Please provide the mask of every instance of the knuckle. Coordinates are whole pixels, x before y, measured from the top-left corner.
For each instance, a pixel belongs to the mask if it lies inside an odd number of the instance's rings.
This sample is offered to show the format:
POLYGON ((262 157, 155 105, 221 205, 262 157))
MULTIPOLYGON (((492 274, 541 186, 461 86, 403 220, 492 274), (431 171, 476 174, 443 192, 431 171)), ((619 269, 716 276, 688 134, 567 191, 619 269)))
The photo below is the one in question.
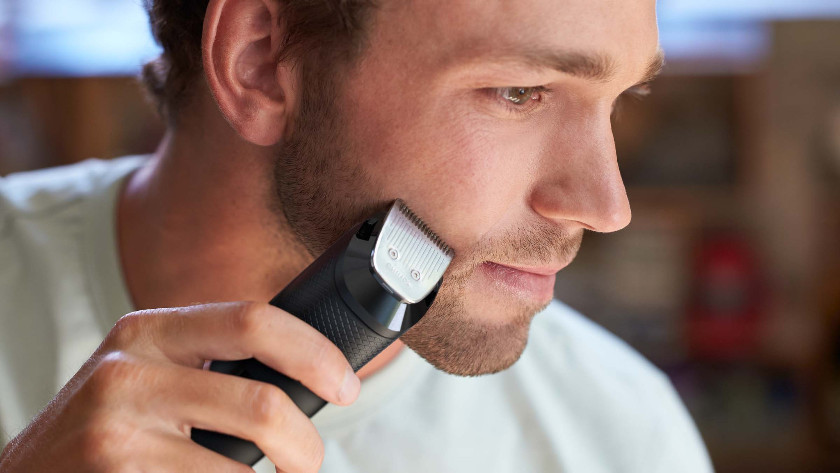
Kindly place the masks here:
POLYGON ((138 337, 141 331, 141 318, 144 317, 142 312, 132 312, 121 317, 109 333, 109 339, 116 347, 123 347, 128 345, 138 337))
POLYGON ((162 322, 165 318, 175 315, 179 312, 180 308, 174 309, 153 309, 137 311, 129 313, 121 317, 107 335, 106 339, 107 345, 116 348, 122 348, 136 344, 141 341, 153 338, 154 331, 162 328, 162 322))
POLYGON ((104 356, 99 361, 89 379, 87 385, 96 399, 103 401, 114 399, 119 399, 126 389, 130 389, 139 382, 143 375, 143 369, 140 364, 130 359, 126 354, 119 352, 111 352, 104 356))
POLYGON ((260 431, 268 434, 286 423, 290 403, 283 392, 278 388, 270 384, 258 382, 254 382, 250 388, 250 392, 248 397, 251 401, 251 412, 253 421, 260 431))
POLYGON ((234 310, 231 321, 233 332, 245 338, 250 338, 255 336, 262 332, 265 325, 265 304, 254 302, 239 302, 234 305, 234 310))

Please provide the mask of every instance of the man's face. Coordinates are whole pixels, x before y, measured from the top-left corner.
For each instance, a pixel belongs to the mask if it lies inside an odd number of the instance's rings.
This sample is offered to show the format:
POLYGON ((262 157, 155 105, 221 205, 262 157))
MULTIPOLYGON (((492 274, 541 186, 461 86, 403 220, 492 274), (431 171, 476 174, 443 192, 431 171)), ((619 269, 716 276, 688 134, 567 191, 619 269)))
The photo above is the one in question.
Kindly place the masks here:
POLYGON ((369 35, 369 44, 357 65, 335 80, 336 91, 310 87, 302 99, 316 111, 303 113, 297 131, 284 146, 277 163, 278 196, 290 225, 315 255, 321 252, 344 230, 397 198, 403 199, 457 252, 434 306, 403 339, 412 349, 442 370, 455 374, 474 375, 499 371, 516 362, 526 343, 531 318, 551 300, 555 273, 570 262, 579 247, 584 229, 602 232, 618 230, 629 223, 630 211, 616 161, 610 118, 615 99, 645 79, 657 57, 658 43, 653 0, 430 0, 382 2, 369 35))

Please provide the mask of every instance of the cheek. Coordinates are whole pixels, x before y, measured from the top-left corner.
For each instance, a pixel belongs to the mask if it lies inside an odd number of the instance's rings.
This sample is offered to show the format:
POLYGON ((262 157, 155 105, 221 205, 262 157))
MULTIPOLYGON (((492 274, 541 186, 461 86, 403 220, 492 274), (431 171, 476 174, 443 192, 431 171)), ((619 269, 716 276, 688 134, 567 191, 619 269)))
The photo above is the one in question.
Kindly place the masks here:
POLYGON ((374 184, 379 187, 376 193, 384 197, 401 197, 457 250, 472 247, 482 237, 508 229, 522 219, 527 200, 527 193, 534 178, 536 151, 536 134, 529 134, 520 123, 513 126, 508 122, 449 104, 420 106, 383 107, 381 101, 373 113, 366 114, 366 120, 357 122, 352 140, 358 143, 359 158, 374 184))

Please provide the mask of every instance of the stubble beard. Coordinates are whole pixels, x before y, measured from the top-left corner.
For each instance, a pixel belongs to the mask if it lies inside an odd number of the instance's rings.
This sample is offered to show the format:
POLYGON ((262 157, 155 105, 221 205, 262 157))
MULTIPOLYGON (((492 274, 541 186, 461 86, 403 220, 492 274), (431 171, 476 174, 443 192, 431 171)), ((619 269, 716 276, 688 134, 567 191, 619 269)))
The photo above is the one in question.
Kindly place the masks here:
MULTIPOLYGON (((336 102, 338 87, 328 76, 304 77, 300 112, 291 135, 279 150, 274 170, 275 190, 274 211, 281 214, 290 229, 313 256, 319 255, 347 229, 390 204, 391 199, 381 194, 364 169, 343 123, 336 102)), ((471 301, 468 286, 482 261, 508 261, 547 259, 558 252, 575 254, 580 244, 580 236, 559 235, 556 229, 538 228, 521 231, 476 247, 468 254, 458 254, 447 272, 434 304, 420 321, 400 338, 404 343, 436 368, 453 375, 474 376, 499 372, 514 364, 525 350, 532 318, 546 306, 512 300, 490 308, 480 307, 485 301, 471 301), (482 310, 505 311, 505 317, 489 317, 503 322, 491 323, 482 318, 482 310)))

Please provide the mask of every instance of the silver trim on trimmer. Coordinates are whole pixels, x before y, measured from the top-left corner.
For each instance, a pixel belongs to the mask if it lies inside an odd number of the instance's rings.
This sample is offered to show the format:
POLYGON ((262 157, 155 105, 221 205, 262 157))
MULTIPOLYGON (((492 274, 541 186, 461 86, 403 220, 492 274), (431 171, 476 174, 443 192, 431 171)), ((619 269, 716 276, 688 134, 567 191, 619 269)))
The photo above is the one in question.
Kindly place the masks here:
POLYGON ((424 299, 435 287, 454 256, 453 250, 445 243, 418 217, 399 199, 394 202, 387 215, 371 256, 371 265, 376 275, 407 303, 414 304, 424 299))

